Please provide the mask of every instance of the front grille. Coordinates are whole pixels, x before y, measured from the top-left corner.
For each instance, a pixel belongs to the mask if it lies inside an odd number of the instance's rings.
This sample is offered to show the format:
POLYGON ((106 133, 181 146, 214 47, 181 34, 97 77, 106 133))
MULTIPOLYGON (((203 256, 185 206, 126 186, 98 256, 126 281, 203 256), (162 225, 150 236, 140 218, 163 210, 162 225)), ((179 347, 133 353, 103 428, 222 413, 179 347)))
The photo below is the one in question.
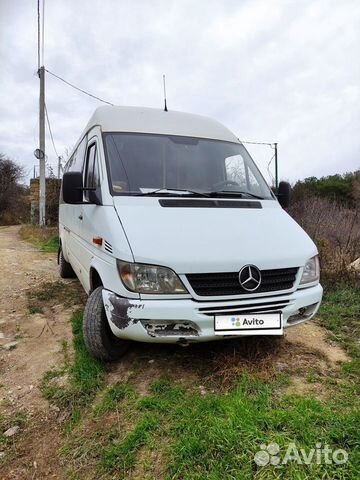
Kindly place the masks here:
POLYGON ((247 303, 245 300, 244 303, 225 305, 218 305, 210 307, 201 307, 198 309, 199 313, 211 316, 218 315, 237 315, 247 313, 270 313, 274 311, 280 311, 290 304, 290 300, 281 298, 280 299, 271 301, 251 303, 247 303))
POLYGON ((267 270, 262 270, 261 273, 262 278, 260 286, 255 292, 249 292, 242 288, 239 282, 239 272, 221 273, 188 274, 187 278, 195 293, 200 296, 225 296, 258 293, 263 293, 276 291, 287 290, 292 288, 296 279, 298 268, 291 268, 267 270))

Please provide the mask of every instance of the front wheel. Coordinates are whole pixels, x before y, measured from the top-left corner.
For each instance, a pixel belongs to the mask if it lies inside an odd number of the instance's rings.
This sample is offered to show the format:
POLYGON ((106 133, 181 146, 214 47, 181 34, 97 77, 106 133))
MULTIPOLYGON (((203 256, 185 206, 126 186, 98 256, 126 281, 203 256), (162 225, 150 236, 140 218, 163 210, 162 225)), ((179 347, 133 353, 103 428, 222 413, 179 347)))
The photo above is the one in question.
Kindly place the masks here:
POLYGON ((112 361, 119 359, 126 351, 128 347, 128 342, 115 336, 111 330, 107 319, 102 296, 103 287, 98 287, 89 296, 85 307, 83 319, 83 335, 86 346, 93 356, 101 360, 112 361))

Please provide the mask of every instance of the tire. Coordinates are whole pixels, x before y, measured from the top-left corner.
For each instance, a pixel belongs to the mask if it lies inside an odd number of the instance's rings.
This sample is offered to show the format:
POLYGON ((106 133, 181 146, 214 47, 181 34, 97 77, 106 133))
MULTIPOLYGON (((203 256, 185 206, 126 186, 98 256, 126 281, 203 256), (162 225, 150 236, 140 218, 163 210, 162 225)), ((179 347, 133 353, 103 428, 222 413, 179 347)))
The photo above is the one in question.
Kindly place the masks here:
POLYGON ((114 361, 122 357, 128 348, 128 342, 115 336, 111 330, 107 319, 103 302, 102 293, 103 287, 98 287, 89 296, 85 307, 83 319, 83 335, 86 346, 93 356, 100 360, 107 361, 114 361))
POLYGON ((60 250, 59 257, 59 269, 60 277, 65 279, 70 278, 74 278, 77 276, 76 275, 70 263, 65 260, 62 250, 60 250))

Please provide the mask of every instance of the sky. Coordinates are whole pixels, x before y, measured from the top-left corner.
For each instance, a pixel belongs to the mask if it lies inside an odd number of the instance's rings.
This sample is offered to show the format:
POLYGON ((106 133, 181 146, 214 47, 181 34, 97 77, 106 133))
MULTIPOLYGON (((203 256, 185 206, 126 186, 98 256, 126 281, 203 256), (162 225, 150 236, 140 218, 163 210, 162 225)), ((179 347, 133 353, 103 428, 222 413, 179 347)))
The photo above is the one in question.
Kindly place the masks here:
MULTIPOLYGON (((176 0, 123 0, 63 0, 59 2, 45 0, 44 63, 46 68, 81 88, 115 104, 163 108, 162 75, 166 74, 168 108, 212 117, 226 125, 243 141, 278 142, 279 177, 292 182, 310 176, 322 176, 360 169, 360 0, 176 0)), ((37 74, 37 0, 0 0, 0 152, 22 164, 28 177, 37 162, 32 152, 38 147, 38 114, 39 80, 37 74)), ((101 103, 71 88, 47 74, 46 79, 46 104, 57 152, 65 157, 80 135, 94 109, 101 103)), ((273 162, 268 165, 274 153, 271 147, 248 145, 248 149, 270 184, 273 173, 273 162)), ((49 165, 56 165, 57 159, 47 131, 46 150, 49 165)))

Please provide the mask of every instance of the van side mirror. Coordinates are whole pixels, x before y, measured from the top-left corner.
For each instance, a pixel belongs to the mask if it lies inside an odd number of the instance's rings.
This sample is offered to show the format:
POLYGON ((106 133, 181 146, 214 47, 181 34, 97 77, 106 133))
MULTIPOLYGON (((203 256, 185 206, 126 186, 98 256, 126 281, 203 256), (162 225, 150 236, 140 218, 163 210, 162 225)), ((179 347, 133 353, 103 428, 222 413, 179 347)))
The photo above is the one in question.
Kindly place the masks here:
POLYGON ((83 203, 83 178, 81 172, 66 172, 63 176, 62 183, 63 199, 65 203, 72 204, 79 204, 83 203))
POLYGON ((290 202, 291 191, 291 187, 289 183, 282 180, 279 184, 278 190, 276 195, 280 204, 282 208, 286 208, 289 206, 290 202))

